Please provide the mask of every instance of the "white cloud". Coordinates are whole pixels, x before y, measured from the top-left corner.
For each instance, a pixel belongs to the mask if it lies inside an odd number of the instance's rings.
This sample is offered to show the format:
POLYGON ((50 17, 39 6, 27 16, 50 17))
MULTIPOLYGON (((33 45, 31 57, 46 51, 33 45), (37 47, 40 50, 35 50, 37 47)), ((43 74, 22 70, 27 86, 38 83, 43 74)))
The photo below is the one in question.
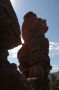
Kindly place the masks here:
POLYGON ((55 72, 59 71, 59 65, 52 65, 52 69, 51 72, 55 72))
MULTIPOLYGON (((9 62, 10 60, 10 63, 16 63, 18 66, 19 63, 17 57, 17 53, 20 49, 22 46, 23 45, 18 45, 18 46, 12 49, 8 50, 9 54, 8 59, 9 62)), ((21 40, 23 44, 24 42, 24 41, 21 36, 21 40)))
POLYGON ((50 52, 52 50, 59 50, 59 43, 51 42, 49 42, 50 46, 49 48, 50 52))
POLYGON ((59 54, 59 43, 51 42, 49 42, 50 45, 49 46, 50 56, 54 56, 55 54, 59 54))
POLYGON ((23 46, 21 45, 18 46, 10 50, 8 50, 9 54, 9 56, 13 57, 17 57, 17 54, 18 50, 23 46))
POLYGON ((19 64, 17 57, 17 54, 18 50, 23 46, 21 45, 18 46, 13 49, 9 50, 8 49, 9 54, 8 59, 9 62, 10 60, 10 63, 16 63, 18 66, 19 64))

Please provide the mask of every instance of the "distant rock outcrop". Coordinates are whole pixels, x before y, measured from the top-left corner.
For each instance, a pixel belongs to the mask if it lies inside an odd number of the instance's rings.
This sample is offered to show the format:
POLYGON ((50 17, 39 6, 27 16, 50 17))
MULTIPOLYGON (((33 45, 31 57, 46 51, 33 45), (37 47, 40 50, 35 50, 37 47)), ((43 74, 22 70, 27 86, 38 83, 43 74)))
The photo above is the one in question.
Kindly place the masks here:
POLYGON ((19 50, 18 54, 18 58, 20 63, 19 68, 27 77, 32 86, 33 90, 49 90, 49 84, 48 75, 51 69, 50 63, 50 59, 48 53, 49 55, 49 42, 47 38, 46 39, 45 34, 48 30, 48 27, 46 23, 46 20, 41 18, 37 18, 36 14, 35 14, 32 12, 28 12, 24 17, 24 21, 22 27, 22 35, 24 40, 24 44, 23 44, 21 49, 19 50))

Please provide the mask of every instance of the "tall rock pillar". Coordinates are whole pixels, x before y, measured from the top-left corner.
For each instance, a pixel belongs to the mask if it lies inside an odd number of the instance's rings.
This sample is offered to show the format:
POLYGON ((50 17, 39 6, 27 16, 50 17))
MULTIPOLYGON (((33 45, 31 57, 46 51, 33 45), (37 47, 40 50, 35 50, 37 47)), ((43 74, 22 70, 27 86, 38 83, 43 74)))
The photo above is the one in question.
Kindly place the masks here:
POLYGON ((27 77, 29 81, 34 89, 35 90, 49 90, 49 86, 48 83, 49 85, 48 76, 51 69, 50 63, 49 52, 49 42, 47 38, 46 39, 45 34, 48 30, 48 27, 46 23, 46 20, 41 18, 37 18, 36 14, 35 14, 32 12, 28 12, 24 17, 24 21, 22 27, 22 35, 24 40, 24 44, 23 44, 21 49, 19 50, 18 55, 19 61, 20 63, 19 68, 27 77))

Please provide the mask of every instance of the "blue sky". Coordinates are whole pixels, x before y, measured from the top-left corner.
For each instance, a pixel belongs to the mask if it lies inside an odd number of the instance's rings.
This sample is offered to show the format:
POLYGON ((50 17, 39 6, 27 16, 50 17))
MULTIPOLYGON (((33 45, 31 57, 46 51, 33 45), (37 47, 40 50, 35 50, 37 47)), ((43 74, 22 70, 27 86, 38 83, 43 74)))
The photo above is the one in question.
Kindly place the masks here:
MULTIPOLYGON (((32 11, 37 14, 38 17, 43 18, 47 20, 47 24, 49 28, 48 32, 46 34, 47 39, 48 38, 50 43, 50 47, 49 50, 50 50, 49 54, 51 61, 51 63, 53 67, 52 71, 54 72, 59 70, 59 29, 58 31, 59 27, 59 0, 11 0, 12 4, 17 15, 20 26, 21 27, 23 21, 23 17, 28 11, 32 11)), ((19 45, 17 48, 9 51, 10 54, 8 58, 11 63, 14 62, 18 64, 17 57, 16 59, 17 55, 17 52, 20 47, 19 45)))

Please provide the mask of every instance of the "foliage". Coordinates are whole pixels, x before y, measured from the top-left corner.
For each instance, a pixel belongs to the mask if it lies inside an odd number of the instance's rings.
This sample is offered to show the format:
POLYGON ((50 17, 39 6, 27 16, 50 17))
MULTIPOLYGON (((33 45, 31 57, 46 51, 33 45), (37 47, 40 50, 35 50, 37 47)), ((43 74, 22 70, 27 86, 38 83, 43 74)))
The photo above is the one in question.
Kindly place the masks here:
POLYGON ((50 90, 59 90, 59 80, 56 75, 55 76, 52 72, 49 76, 49 82, 50 90))

